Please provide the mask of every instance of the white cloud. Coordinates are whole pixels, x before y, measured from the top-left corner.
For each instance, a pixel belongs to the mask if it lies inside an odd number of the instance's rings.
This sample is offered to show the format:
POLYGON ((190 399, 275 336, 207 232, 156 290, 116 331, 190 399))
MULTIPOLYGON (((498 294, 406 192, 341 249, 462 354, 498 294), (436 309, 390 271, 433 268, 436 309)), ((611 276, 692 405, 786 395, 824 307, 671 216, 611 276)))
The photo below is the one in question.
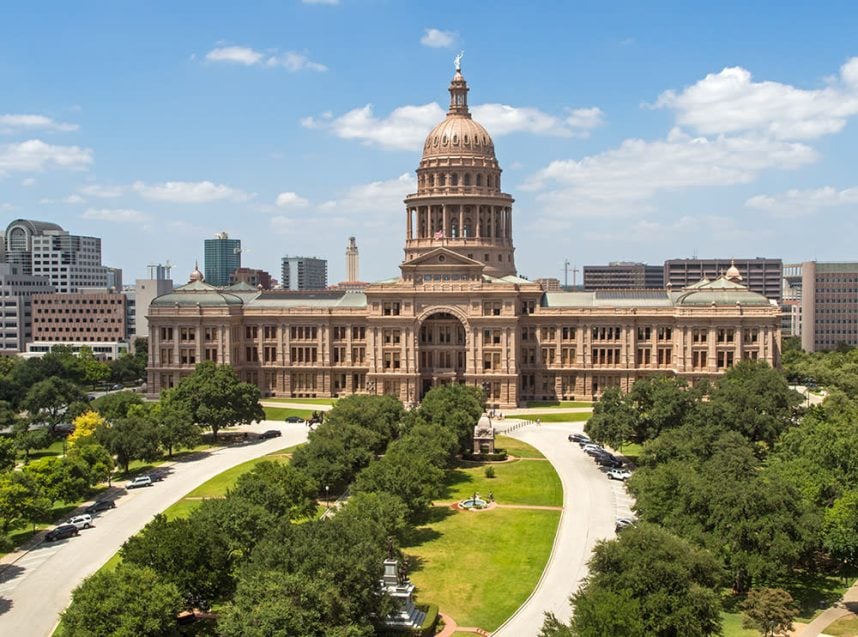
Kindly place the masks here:
POLYGON ((450 48, 456 43, 457 37, 456 32, 440 30, 435 28, 426 28, 420 41, 422 45, 433 48, 450 48))
POLYGON ((369 145, 373 145, 388 149, 412 150, 421 148, 425 137, 432 127, 444 117, 444 111, 435 102, 418 106, 405 106, 397 108, 386 118, 374 117, 372 105, 369 104, 361 108, 354 109, 335 119, 327 113, 318 118, 307 117, 302 120, 302 125, 308 128, 328 128, 337 136, 344 139, 358 139, 369 145))
POLYGON ((80 204, 85 203, 85 199, 79 195, 75 194, 72 194, 62 199, 62 202, 68 204, 80 204))
POLYGON ((307 199, 300 196, 293 192, 281 192, 276 199, 276 205, 279 207, 305 207, 310 203, 307 199))
POLYGON ((266 61, 266 65, 270 67, 281 67, 286 69, 291 72, 296 72, 302 70, 307 70, 321 72, 329 70, 325 65, 312 61, 304 54, 291 51, 270 56, 266 61))
POLYGON ((750 182, 762 171, 768 169, 793 169, 815 161, 817 153, 807 145, 756 136, 704 138, 690 136, 675 128, 664 140, 648 141, 637 139, 626 139, 619 148, 576 160, 554 161, 531 177, 522 188, 526 190, 541 191, 538 197, 549 211, 559 212, 567 216, 584 216, 598 214, 629 214, 648 209, 648 200, 660 192, 705 186, 722 186, 750 182))
POLYGON ((819 188, 802 190, 794 189, 775 195, 758 195, 750 198, 744 203, 747 207, 771 213, 776 216, 787 217, 797 217, 807 215, 824 208, 858 204, 858 187, 839 190, 829 186, 819 188))
POLYGON ((21 183, 21 186, 26 187, 30 187, 36 184, 36 179, 31 177, 27 178, 23 179, 21 183))
POLYGON ((218 47, 208 52, 205 57, 206 60, 214 62, 225 62, 241 64, 250 66, 259 63, 265 55, 250 48, 241 46, 228 46, 226 47, 218 47))
POLYGON ((0 116, 0 132, 5 134, 19 132, 25 130, 45 130, 65 132, 78 130, 79 125, 56 121, 51 118, 42 115, 26 114, 4 114, 0 116))
POLYGON ((416 191, 416 177, 409 173, 405 173, 394 179, 372 182, 355 186, 346 191, 340 198, 326 202, 319 207, 320 211, 327 212, 372 212, 386 215, 404 210, 403 200, 406 195, 416 191))
MULTIPOLYGON (((419 150, 431 129, 444 118, 445 112, 436 102, 421 105, 407 105, 396 108, 386 117, 376 117, 371 104, 349 111, 338 118, 327 112, 318 117, 306 117, 300 121, 305 128, 327 129, 340 138, 361 140, 366 144, 388 149, 403 150, 419 150)), ((541 135, 562 137, 587 136, 589 130, 602 123, 602 111, 597 108, 570 110, 565 118, 554 116, 532 107, 515 107, 502 104, 485 104, 472 107, 474 119, 485 126, 493 137, 519 132, 541 135)))
POLYGON ((205 60, 212 62, 222 62, 252 66, 265 66, 271 68, 279 67, 291 72, 306 70, 321 72, 328 70, 325 65, 312 61, 306 54, 293 51, 265 53, 243 46, 226 46, 216 48, 206 53, 205 60))
POLYGON ((171 181, 159 184, 146 184, 139 181, 132 183, 132 189, 146 199, 179 203, 204 203, 225 200, 241 202, 251 199, 254 195, 220 184, 216 184, 210 181, 193 182, 171 181))
POLYGON ((83 219, 116 223, 140 223, 150 220, 150 215, 133 209, 91 209, 85 211, 81 216, 83 219))
POLYGON ((654 106, 675 110, 678 124, 690 127, 705 135, 752 131, 785 140, 806 140, 841 131, 849 117, 858 114, 858 57, 851 59, 841 67, 839 77, 835 78, 824 88, 808 90, 773 81, 754 82, 749 71, 740 67, 725 68, 718 73, 709 74, 703 79, 679 92, 669 90, 660 95, 654 106))
POLYGON ((118 185, 90 184, 79 188, 79 192, 87 196, 101 198, 115 198, 124 194, 126 190, 126 187, 118 185))
POLYGON ((92 150, 75 146, 64 146, 48 144, 38 139, 0 146, 0 176, 13 172, 33 172, 42 171, 50 167, 56 167, 77 170, 84 169, 92 163, 92 150))

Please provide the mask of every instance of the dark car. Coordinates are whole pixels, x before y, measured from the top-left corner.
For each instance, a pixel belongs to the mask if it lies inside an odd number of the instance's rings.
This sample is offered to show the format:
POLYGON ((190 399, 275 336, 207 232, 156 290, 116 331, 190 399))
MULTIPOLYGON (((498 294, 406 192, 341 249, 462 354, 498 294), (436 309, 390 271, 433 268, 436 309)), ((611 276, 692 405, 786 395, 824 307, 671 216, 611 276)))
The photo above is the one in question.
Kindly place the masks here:
POLYGON ((302 418, 298 416, 292 415, 294 416, 289 416, 285 418, 285 422, 288 423, 302 423, 306 421, 302 418))
POLYGON ((158 471, 156 470, 148 474, 152 482, 158 482, 163 481, 167 474, 163 471, 158 471))
POLYGON ((599 465, 612 468, 618 468, 623 466, 623 461, 611 454, 607 452, 595 455, 594 454, 594 459, 599 465))
POLYGON ((268 430, 259 434, 259 438, 264 439, 268 439, 282 436, 282 432, 278 430, 268 430))
POLYGON ((92 515, 102 511, 105 511, 110 509, 115 508, 116 504, 113 500, 100 500, 95 502, 91 505, 85 509, 85 513, 92 515))
POLYGON ((56 541, 79 535, 79 529, 73 524, 63 524, 58 526, 46 534, 45 537, 45 541, 56 541))
POLYGON ((571 442, 576 442, 580 444, 578 445, 590 444, 592 443, 591 439, 583 433, 570 433, 567 439, 571 442))

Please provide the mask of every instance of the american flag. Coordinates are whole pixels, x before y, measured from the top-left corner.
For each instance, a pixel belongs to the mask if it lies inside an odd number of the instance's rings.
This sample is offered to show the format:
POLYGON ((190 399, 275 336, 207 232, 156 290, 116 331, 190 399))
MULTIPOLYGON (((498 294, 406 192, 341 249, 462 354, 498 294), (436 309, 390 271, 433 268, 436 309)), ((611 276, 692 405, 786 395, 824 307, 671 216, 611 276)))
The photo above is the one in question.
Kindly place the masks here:
POLYGON ((434 239, 442 239, 444 236, 443 230, 439 230, 434 233, 434 239))

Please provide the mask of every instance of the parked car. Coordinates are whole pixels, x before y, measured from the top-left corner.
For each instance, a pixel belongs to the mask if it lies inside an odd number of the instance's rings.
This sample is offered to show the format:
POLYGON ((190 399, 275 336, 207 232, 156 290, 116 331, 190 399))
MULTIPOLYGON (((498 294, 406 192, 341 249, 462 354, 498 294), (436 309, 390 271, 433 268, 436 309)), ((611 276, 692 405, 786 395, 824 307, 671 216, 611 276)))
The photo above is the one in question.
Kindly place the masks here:
POLYGON ((126 484, 126 489, 133 489, 135 488, 152 486, 152 480, 150 476, 146 475, 144 476, 139 476, 135 478, 130 482, 126 484))
POLYGON ((582 433, 570 433, 567 439, 571 442, 576 442, 580 445, 584 444, 592 444, 591 438, 582 433))
POLYGON ((61 524, 46 534, 45 539, 47 541, 55 541, 65 539, 79 534, 78 528, 71 524, 61 524))
POLYGON ((613 468, 619 468, 623 466, 623 461, 613 455, 609 453, 605 452, 605 453, 593 456, 595 461, 601 466, 613 468))
POLYGON ((617 518, 615 525, 615 532, 619 533, 621 531, 627 528, 635 526, 636 523, 634 519, 630 518, 617 518))
POLYGON ((83 514, 72 517, 66 523, 75 526, 78 530, 83 529, 89 529, 92 525, 92 516, 89 514, 83 514))
POLYGON ((117 391, 125 389, 125 386, 121 384, 115 384, 111 386, 111 390, 113 391, 117 391))
POLYGON ((114 501, 105 499, 106 500, 99 500, 95 502, 91 505, 85 509, 85 513, 92 515, 100 512, 114 508, 116 505, 114 501))
POLYGON ((288 423, 304 423, 305 421, 304 419, 298 416, 292 415, 294 416, 289 416, 285 418, 285 422, 288 423))
POLYGON ((165 471, 157 470, 150 473, 149 476, 152 482, 158 482, 163 481, 166 476, 165 471))
POLYGON ((264 439, 268 439, 282 436, 282 432, 278 430, 267 430, 259 434, 259 438, 264 439))
POLYGON ((606 474, 609 479, 616 480, 625 481, 631 476, 631 472, 627 469, 619 468, 611 468, 606 474))
POLYGON ((599 445, 594 443, 590 443, 580 444, 579 445, 585 453, 592 451, 598 451, 600 452, 605 450, 599 445))

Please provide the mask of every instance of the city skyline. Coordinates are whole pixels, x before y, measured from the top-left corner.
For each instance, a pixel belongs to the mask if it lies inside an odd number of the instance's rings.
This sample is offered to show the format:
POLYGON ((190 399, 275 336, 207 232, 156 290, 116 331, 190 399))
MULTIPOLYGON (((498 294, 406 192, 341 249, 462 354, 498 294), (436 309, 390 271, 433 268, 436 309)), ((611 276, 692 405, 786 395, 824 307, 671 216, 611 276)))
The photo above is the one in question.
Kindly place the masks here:
POLYGON ((342 0, 242 8, 206 5, 206 11, 178 11, 166 3, 117 8, 108 3, 90 3, 62 20, 45 16, 53 2, 9 8, 0 33, 0 80, 6 91, 0 106, 0 210, 6 223, 18 218, 55 222, 75 234, 102 237, 103 263, 122 268, 128 281, 144 276, 147 264, 170 261, 178 283, 203 259, 203 242, 222 230, 241 240, 247 266, 276 272, 282 255, 310 252, 330 261, 330 282, 346 279, 342 245, 352 235, 362 247, 361 278, 372 282, 393 275, 401 259, 406 195, 417 191, 414 170, 423 138, 444 113, 453 58, 461 49, 474 115, 494 137, 503 172, 503 190, 515 197, 517 266, 524 276, 562 278, 565 258, 577 266, 621 260, 655 263, 682 257, 780 257, 786 262, 853 260, 857 193, 852 158, 858 137, 852 120, 858 111, 858 53, 852 42, 856 11, 846 3, 800 8, 770 3, 692 8, 668 2, 644 9, 631 4, 525 7, 505 2, 490 12, 459 4, 392 5, 342 0))

